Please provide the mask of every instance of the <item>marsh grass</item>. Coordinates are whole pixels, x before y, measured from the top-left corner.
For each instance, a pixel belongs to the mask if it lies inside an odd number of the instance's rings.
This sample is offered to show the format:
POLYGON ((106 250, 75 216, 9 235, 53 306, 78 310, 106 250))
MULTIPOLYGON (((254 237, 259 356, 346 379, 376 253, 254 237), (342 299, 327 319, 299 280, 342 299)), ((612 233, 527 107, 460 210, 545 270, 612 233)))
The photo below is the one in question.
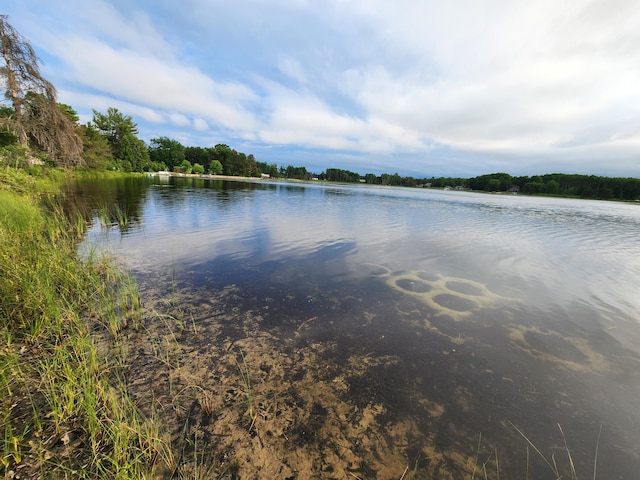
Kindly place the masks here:
POLYGON ((419 454, 414 463, 413 469, 409 470, 410 466, 407 465, 400 478, 400 480, 416 480, 418 477, 418 473, 423 459, 419 454))
MULTIPOLYGON (((548 478, 556 480, 577 480, 589 478, 596 480, 599 444, 602 431, 601 425, 595 442, 593 468, 588 477, 579 475, 576 466, 570 446, 562 426, 557 424, 562 442, 562 446, 550 448, 551 454, 544 454, 542 449, 531 440, 521 429, 511 422, 509 424, 525 442, 525 465, 520 477, 526 480, 530 478, 534 458, 538 458, 542 463, 538 465, 548 470, 548 478)), ((475 456, 473 460, 473 468, 470 476, 471 480, 483 479, 484 480, 493 479, 500 480, 502 468, 499 458, 497 449, 489 448, 483 444, 482 435, 479 435, 475 456)))
POLYGON ((128 394, 126 379, 126 349, 121 342, 122 331, 140 326, 142 317, 140 300, 135 283, 110 260, 94 254, 81 261, 76 254, 76 244, 87 226, 79 214, 69 215, 52 198, 60 179, 33 178, 24 172, 7 168, 0 173, 3 181, 0 191, 0 325, 2 340, 0 347, 0 417, 2 421, 2 469, 5 477, 72 478, 151 478, 174 463, 170 442, 163 436, 158 418, 142 416, 128 394), (99 346, 99 337, 107 338, 108 350, 99 346))
POLYGON ((249 431, 251 431, 256 420, 256 416, 254 410, 254 402, 255 400, 253 395, 249 367, 243 352, 240 349, 240 354, 241 362, 236 359, 236 363, 239 370, 240 378, 242 385, 242 389, 245 396, 247 407, 247 411, 251 420, 249 431))
MULTIPOLYGON (((567 478, 574 480, 579 480, 571 451, 569 447, 567 439, 562 427, 559 423, 557 425, 563 442, 563 446, 560 450, 561 456, 565 458, 566 467, 561 469, 561 459, 557 456, 555 451, 550 455, 546 455, 527 437, 523 431, 514 424, 510 422, 511 425, 527 443, 527 465, 526 478, 529 478, 529 446, 548 468, 556 480, 567 478), (563 470, 568 470, 569 476, 563 475, 563 470)), ((596 440, 594 452, 594 457, 592 473, 593 480, 597 479, 597 468, 599 444, 602 431, 602 426, 601 424, 596 440)))
POLYGON ((497 450, 495 449, 490 449, 488 454, 481 456, 481 452, 483 449, 482 438, 482 434, 479 434, 475 457, 473 463, 473 470, 471 476, 471 480, 479 478, 486 480, 493 478, 500 479, 500 465, 497 450))
POLYGON ((129 226, 129 219, 130 217, 127 209, 118 204, 100 207, 98 210, 98 217, 103 227, 115 226, 117 225, 120 229, 124 229, 129 226))

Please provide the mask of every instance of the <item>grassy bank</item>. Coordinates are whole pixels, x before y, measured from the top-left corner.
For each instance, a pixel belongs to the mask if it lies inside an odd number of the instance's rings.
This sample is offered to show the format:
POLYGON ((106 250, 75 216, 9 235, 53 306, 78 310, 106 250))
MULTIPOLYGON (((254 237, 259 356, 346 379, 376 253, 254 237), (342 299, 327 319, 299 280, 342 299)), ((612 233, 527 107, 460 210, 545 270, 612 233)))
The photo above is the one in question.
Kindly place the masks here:
POLYGON ((97 255, 80 260, 75 248, 87 225, 79 214, 66 214, 56 199, 64 177, 60 172, 43 176, 30 175, 21 170, 3 168, 0 172, 0 432, 2 436, 2 471, 5 478, 140 478, 161 476, 163 469, 171 468, 172 458, 168 442, 163 440, 157 419, 142 417, 128 395, 125 376, 126 350, 119 339, 123 331, 135 328, 140 316, 140 305, 134 283, 110 261, 97 255))

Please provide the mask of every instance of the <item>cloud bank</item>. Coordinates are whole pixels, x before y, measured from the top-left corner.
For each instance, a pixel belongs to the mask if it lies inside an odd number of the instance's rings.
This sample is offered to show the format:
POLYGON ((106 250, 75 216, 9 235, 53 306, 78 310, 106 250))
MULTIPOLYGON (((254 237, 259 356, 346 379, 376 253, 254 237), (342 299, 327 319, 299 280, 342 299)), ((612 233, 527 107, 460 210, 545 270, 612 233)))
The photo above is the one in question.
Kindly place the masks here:
POLYGON ((44 61, 43 72, 60 90, 60 100, 77 108, 83 121, 90 119, 92 110, 115 106, 138 122, 143 139, 169 135, 189 145, 229 144, 270 163, 305 165, 318 171, 332 166, 362 172, 469 176, 497 171, 521 174, 568 172, 640 177, 640 15, 633 0, 505 2, 432 1, 330 0, 323 2, 280 0, 239 0, 235 2, 187 0, 181 2, 74 0, 54 4, 43 0, 13 1, 7 8, 11 23, 30 40, 44 61))

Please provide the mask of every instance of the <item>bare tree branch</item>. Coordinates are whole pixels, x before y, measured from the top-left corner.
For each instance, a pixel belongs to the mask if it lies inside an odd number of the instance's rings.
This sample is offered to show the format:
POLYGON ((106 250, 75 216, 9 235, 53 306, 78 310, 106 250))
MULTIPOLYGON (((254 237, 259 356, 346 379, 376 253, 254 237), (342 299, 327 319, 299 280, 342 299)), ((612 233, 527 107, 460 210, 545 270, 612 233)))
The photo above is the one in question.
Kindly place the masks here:
POLYGON ((4 81, 4 97, 13 107, 14 115, 1 119, 2 126, 14 134, 22 145, 35 147, 43 151, 58 165, 67 166, 81 162, 82 143, 75 132, 75 127, 69 119, 58 107, 56 99, 56 91, 53 85, 40 74, 39 61, 30 43, 9 24, 7 15, 0 15, 0 48, 3 64, 0 68, 0 80, 4 81))

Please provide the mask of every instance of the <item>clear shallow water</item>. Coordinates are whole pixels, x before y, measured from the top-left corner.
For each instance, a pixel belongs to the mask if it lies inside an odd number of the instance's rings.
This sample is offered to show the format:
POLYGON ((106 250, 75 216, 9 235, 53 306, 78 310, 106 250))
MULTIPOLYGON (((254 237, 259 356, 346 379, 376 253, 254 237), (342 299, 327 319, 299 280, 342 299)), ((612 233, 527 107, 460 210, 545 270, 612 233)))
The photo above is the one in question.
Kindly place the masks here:
MULTIPOLYGON (((394 357, 394 363, 369 369, 366 375, 349 377, 349 393, 354 399, 366 397, 387 412, 378 419, 392 426, 409 417, 420 433, 438 434, 439 449, 463 449, 458 438, 488 437, 506 456, 499 460, 515 473, 523 471, 520 462, 527 444, 510 426, 514 423, 542 449, 563 445, 556 424, 561 423, 581 475, 592 475, 595 439, 602 424, 598 464, 599 478, 636 478, 640 467, 640 394, 640 296, 637 288, 640 277, 640 206, 634 204, 363 186, 229 182, 184 178, 140 179, 126 185, 83 185, 79 190, 97 206, 116 201, 131 217, 126 229, 101 225, 96 218, 85 242, 118 253, 137 275, 142 285, 165 291, 216 291, 235 286, 235 312, 261 312, 260 328, 286 338, 298 336, 304 320, 305 341, 333 345, 323 360, 345 366, 357 351, 376 358, 394 357), (442 406, 445 413, 423 412, 410 402, 413 397, 442 406)), ((421 445, 408 446, 415 457, 421 445)))

